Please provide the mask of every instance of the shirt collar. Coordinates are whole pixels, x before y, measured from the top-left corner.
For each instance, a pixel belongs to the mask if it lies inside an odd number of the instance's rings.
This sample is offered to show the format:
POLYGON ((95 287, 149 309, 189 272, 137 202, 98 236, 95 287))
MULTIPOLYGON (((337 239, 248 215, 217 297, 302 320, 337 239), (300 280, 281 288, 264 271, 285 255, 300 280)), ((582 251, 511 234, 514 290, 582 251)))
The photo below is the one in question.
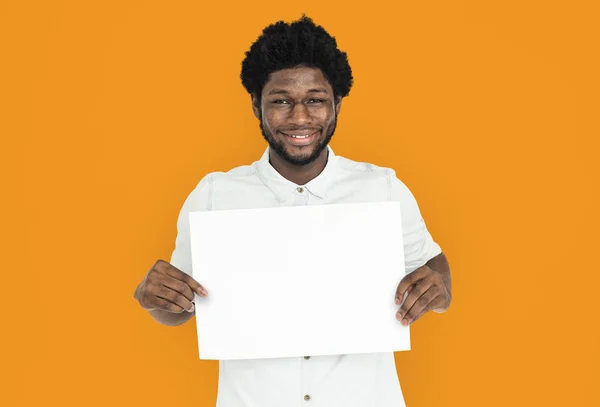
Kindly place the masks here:
POLYGON ((337 160, 332 148, 328 145, 328 159, 324 170, 316 177, 305 185, 298 185, 285 178, 273 168, 269 161, 269 147, 267 147, 261 158, 257 163, 258 175, 266 186, 270 189, 279 201, 282 202, 290 198, 296 189, 301 186, 319 198, 324 199, 329 191, 335 177, 337 160))

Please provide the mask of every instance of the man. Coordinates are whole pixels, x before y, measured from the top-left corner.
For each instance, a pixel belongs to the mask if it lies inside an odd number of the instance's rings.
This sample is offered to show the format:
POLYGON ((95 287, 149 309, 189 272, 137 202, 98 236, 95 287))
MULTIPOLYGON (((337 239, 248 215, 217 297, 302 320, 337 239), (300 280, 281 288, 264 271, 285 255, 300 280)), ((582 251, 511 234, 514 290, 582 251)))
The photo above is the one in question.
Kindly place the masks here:
MULTIPOLYGON (((343 98, 348 95, 353 81, 352 72, 345 53, 338 50, 336 40, 308 17, 289 24, 279 22, 266 28, 247 53, 242 65, 241 80, 251 97, 252 107, 268 146, 262 158, 250 165, 237 167, 226 173, 211 173, 204 177, 186 199, 178 219, 178 234, 170 263, 158 260, 135 290, 135 299, 159 322, 166 325, 180 325, 194 316, 194 292, 205 298, 207 289, 193 279, 190 248, 189 213, 195 211, 364 202, 397 201, 401 203, 406 275, 399 283, 394 300, 398 306, 397 323, 411 324, 431 309, 441 313, 449 307, 451 299, 450 271, 446 258, 427 230, 415 199, 409 190, 396 176, 393 170, 336 156, 328 145, 334 133, 343 98)), ((333 407, 398 407, 404 404, 392 353, 249 360, 220 361, 217 405, 221 407, 284 407, 306 405, 333 407)), ((298 251, 298 256, 310 258, 310 242, 298 251)), ((293 231, 273 230, 274 239, 293 231)), ((268 256, 268 242, 265 242, 265 256, 268 256)))

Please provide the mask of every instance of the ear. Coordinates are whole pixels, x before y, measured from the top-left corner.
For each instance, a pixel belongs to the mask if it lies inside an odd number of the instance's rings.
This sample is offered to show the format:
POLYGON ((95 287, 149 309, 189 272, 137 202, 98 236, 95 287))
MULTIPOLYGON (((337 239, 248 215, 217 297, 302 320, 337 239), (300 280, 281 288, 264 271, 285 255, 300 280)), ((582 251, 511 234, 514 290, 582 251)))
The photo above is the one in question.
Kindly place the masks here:
POLYGON ((341 108, 342 101, 342 97, 341 96, 337 96, 335 100, 335 106, 336 116, 339 115, 341 108))
POLYGON ((261 108, 260 104, 261 104, 260 100, 256 94, 251 94, 251 99, 253 112, 256 118, 260 120, 261 116, 261 108))

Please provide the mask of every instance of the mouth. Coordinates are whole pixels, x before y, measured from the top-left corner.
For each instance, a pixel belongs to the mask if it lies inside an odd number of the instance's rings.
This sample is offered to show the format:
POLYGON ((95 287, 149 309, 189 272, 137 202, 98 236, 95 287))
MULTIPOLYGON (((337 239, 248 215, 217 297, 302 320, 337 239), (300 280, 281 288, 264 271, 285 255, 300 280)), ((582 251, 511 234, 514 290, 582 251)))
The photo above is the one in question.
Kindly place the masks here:
POLYGON ((287 132, 278 132, 283 135, 288 143, 297 146, 305 146, 310 144, 316 139, 320 132, 319 130, 308 129, 310 130, 299 130, 287 132))

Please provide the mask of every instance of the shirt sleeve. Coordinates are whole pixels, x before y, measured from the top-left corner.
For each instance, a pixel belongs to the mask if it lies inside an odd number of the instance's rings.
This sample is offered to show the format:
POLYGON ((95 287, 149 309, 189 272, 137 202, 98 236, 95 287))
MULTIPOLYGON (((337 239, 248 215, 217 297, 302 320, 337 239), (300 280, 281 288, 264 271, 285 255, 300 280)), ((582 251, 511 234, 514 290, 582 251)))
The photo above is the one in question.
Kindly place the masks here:
POLYGON ((171 255, 170 264, 191 276, 192 276, 192 263, 190 237, 189 212, 193 212, 210 210, 210 191, 211 187, 210 176, 205 176, 188 196, 180 210, 177 221, 177 234, 175 242, 175 247, 171 255))
POLYGON ((391 196, 391 200, 401 202, 401 210, 403 234, 403 241, 405 260, 405 269, 407 274, 417 269, 442 252, 441 248, 433 239, 420 212, 417 202, 412 193, 406 185, 396 177, 395 171, 390 171, 391 196))

